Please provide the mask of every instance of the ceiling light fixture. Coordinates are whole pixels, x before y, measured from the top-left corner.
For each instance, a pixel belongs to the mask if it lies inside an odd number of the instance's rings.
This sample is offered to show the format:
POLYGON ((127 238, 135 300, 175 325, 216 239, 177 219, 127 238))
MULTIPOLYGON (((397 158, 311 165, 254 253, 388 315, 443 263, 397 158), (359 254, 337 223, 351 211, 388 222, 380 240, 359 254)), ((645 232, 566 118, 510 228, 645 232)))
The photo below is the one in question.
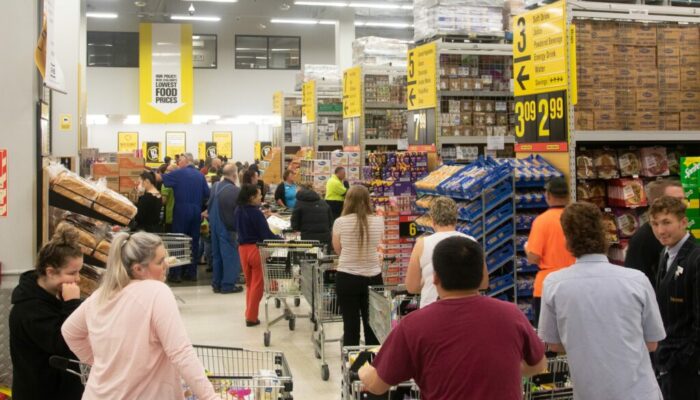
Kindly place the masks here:
POLYGON ((194 11, 196 11, 193 3, 191 3, 188 9, 189 14, 192 15, 196 12, 194 11))
POLYGON ((216 16, 200 16, 180 15, 171 15, 170 18, 172 20, 184 20, 197 21, 214 22, 218 22, 222 19, 221 18, 216 16))
POLYGON ((295 5, 317 6, 339 7, 347 7, 349 3, 345 2, 341 2, 321 1, 295 1, 295 5))
POLYGON ((99 12, 87 12, 86 15, 89 18, 113 19, 119 18, 117 13, 99 12))
POLYGON ((364 27, 375 27, 394 28, 398 29, 413 28, 413 24, 402 22, 384 22, 362 21, 355 21, 355 26, 364 27))
POLYGON ((349 3, 349 7, 358 8, 364 8, 387 9, 412 9, 413 7, 412 5, 406 4, 379 3, 354 2, 349 3))

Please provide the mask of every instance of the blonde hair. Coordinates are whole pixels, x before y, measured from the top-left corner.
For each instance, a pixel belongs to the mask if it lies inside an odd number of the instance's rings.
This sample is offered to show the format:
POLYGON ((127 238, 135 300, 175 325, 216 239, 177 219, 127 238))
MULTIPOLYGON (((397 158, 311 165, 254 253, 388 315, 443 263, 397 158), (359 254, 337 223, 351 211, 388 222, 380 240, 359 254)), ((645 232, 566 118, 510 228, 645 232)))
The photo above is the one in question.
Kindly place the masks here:
POLYGON ((457 204, 450 198, 442 196, 434 199, 430 205, 429 214, 434 226, 451 226, 456 225, 458 213, 457 204))
POLYGON ((372 214, 372 209, 370 203, 370 198, 368 189, 364 186, 360 185, 354 185, 348 190, 345 198, 342 216, 345 216, 351 214, 356 214, 357 224, 357 230, 359 234, 359 243, 361 249, 369 240, 369 229, 368 216, 372 214))
POLYGON ((98 299, 98 303, 105 303, 116 295, 130 283, 133 277, 132 272, 133 266, 137 264, 146 265, 154 259, 157 248, 163 245, 162 239, 158 236, 150 233, 142 232, 138 232, 133 234, 121 233, 116 235, 112 241, 107 262, 106 269, 101 280, 100 291, 98 299))

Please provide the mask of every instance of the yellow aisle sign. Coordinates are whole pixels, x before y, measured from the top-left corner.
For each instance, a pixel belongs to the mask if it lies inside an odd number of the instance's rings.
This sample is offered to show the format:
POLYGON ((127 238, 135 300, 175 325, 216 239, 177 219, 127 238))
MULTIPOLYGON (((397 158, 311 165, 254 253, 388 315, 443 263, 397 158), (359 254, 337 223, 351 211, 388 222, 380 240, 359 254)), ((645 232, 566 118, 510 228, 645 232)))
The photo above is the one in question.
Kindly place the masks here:
POLYGON ((261 145, 260 141, 256 141, 254 145, 254 154, 255 160, 261 160, 261 145))
POLYGON ((437 80, 436 76, 437 50, 437 44, 433 42, 415 48, 408 51, 407 78, 407 102, 408 110, 414 110, 430 108, 435 108, 437 104, 437 80))
POLYGON ((174 159, 176 154, 181 154, 186 152, 186 132, 166 132, 166 155, 174 159))
POLYGON ((513 28, 514 36, 513 40, 515 92, 516 97, 567 89, 567 49, 566 6, 565 0, 536 9, 514 17, 513 22, 513 28))
POLYGON ((280 115, 282 115, 282 112, 284 100, 283 92, 279 91, 273 94, 273 114, 280 115))
POLYGON ((362 91, 361 66, 346 69, 343 74, 343 118, 360 117, 362 112, 362 91))
POLYGON ((314 79, 303 84, 302 91, 302 123, 312 123, 316 121, 316 82, 314 79))
POLYGON ((127 152, 134 153, 138 148, 139 135, 138 132, 118 132, 118 152, 127 152))
POLYGON ((188 124, 192 123, 193 105, 193 66, 192 43, 192 24, 182 24, 141 23, 139 30, 139 98, 141 123, 181 123, 188 124))
POLYGON ((217 152, 218 156, 225 156, 229 159, 233 158, 232 157, 232 132, 212 132, 212 141, 217 144, 217 152))

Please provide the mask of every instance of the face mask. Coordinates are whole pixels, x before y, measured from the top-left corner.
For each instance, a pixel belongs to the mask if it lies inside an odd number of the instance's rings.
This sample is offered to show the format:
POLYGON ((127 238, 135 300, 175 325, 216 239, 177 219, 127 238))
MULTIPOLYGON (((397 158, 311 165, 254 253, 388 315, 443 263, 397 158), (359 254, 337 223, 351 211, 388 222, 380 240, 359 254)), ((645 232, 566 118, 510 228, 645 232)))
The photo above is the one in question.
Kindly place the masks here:
POLYGON ((137 188, 138 193, 144 193, 145 191, 145 189, 142 183, 140 183, 137 188))

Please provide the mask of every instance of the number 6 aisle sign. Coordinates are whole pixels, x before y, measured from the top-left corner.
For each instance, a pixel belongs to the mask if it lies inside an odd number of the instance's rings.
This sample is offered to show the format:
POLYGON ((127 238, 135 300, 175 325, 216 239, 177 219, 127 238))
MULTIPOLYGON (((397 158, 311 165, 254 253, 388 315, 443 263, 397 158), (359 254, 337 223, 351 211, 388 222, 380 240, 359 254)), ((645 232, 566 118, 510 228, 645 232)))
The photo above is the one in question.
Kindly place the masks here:
POLYGON ((575 92, 575 81, 569 83, 568 70, 569 62, 566 11, 566 2, 560 1, 514 17, 513 23, 514 36, 513 49, 514 58, 515 112, 517 117, 515 129, 516 139, 519 151, 566 151, 568 138, 568 92, 570 83, 575 92))

